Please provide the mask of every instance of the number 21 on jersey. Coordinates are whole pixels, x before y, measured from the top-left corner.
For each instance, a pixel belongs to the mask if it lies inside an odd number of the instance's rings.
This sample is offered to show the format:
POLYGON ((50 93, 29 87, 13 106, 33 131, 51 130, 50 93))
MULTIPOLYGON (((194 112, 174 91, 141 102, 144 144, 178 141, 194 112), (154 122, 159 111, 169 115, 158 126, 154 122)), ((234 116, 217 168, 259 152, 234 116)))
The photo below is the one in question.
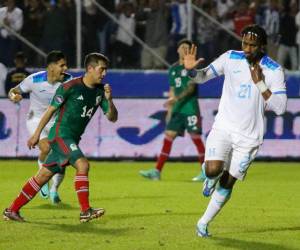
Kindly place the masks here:
POLYGON ((249 84, 242 84, 241 83, 240 88, 238 92, 238 97, 242 99, 250 99, 251 97, 251 85, 249 84))

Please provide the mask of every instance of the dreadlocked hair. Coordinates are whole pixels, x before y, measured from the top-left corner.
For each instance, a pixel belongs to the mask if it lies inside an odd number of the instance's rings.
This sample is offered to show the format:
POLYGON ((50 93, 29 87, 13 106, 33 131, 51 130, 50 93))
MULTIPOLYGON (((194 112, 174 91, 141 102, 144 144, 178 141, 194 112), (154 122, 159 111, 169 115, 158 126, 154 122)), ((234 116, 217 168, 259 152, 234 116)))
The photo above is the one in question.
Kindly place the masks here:
POLYGON ((242 30, 241 35, 244 36, 249 34, 255 37, 262 46, 266 46, 267 44, 267 36, 266 32, 261 26, 254 24, 255 25, 251 25, 247 26, 242 30))

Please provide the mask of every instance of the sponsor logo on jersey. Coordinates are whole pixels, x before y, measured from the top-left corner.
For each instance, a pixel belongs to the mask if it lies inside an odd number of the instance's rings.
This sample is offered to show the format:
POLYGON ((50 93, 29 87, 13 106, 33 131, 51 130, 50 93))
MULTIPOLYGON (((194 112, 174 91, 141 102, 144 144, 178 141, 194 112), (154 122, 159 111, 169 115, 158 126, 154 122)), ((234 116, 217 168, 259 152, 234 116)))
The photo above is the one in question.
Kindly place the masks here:
POLYGON ((54 98, 55 102, 60 104, 63 103, 64 99, 63 96, 59 95, 56 95, 54 98))
POLYGON ((101 96, 97 96, 96 99, 96 105, 99 105, 101 101, 102 97, 101 96))
POLYGON ((74 151, 78 150, 78 148, 76 144, 70 144, 70 147, 72 151, 74 151))
POLYGON ((79 100, 84 100, 83 96, 81 95, 76 99, 79 100))

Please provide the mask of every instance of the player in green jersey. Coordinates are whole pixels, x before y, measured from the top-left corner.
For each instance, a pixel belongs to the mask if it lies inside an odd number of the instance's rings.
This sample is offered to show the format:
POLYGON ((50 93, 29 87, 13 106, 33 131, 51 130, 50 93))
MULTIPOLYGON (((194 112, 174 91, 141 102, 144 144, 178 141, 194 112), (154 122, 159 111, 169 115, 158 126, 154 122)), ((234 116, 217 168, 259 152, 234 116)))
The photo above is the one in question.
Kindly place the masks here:
POLYGON ((86 56, 85 61, 86 74, 82 77, 76 78, 61 85, 57 90, 50 105, 44 114, 33 136, 29 139, 27 144, 30 149, 34 147, 38 142, 42 130, 57 111, 56 122, 51 129, 49 136, 51 150, 47 157, 43 166, 35 176, 29 179, 22 189, 19 195, 14 201, 9 208, 5 209, 2 216, 7 220, 24 221, 19 212, 20 208, 30 201, 47 181, 56 173, 64 172, 65 167, 70 164, 76 169, 75 188, 81 209, 80 218, 82 223, 101 216, 105 213, 103 208, 92 208, 89 204, 89 181, 88 177, 89 167, 89 162, 84 156, 78 144, 83 133, 87 125, 99 106, 100 106, 110 122, 116 122, 118 117, 118 113, 112 99, 112 94, 111 87, 107 84, 103 85, 102 81, 107 71, 108 60, 104 55, 97 53, 91 53, 86 56))
MULTIPOLYGON (((153 180, 160 180, 160 176, 165 162, 168 158, 172 147, 172 144, 176 137, 184 135, 184 131, 187 130, 198 151, 200 164, 202 164, 204 160, 204 151, 205 153, 204 145, 201 138, 201 122, 200 111, 198 103, 196 85, 192 83, 187 74, 187 70, 183 67, 183 61, 184 51, 189 49, 192 45, 191 41, 184 39, 179 42, 177 51, 179 56, 179 61, 169 69, 169 80, 170 86, 169 95, 170 97, 165 105, 168 107, 167 124, 165 132, 165 136, 162 149, 156 164, 156 168, 148 170, 141 170, 140 173, 143 177, 153 180)), ((192 179, 194 181, 201 181, 205 179, 200 174, 192 179)))

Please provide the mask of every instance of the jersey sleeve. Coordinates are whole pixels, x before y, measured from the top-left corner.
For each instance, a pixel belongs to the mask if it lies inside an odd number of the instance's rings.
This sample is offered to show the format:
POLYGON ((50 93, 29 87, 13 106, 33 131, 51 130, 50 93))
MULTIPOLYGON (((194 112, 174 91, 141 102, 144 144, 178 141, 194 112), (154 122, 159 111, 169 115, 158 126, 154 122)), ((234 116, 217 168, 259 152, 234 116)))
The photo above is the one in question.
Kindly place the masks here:
POLYGON ((32 91, 33 87, 33 80, 31 75, 27 77, 20 83, 20 85, 19 86, 22 93, 28 93, 32 91))
POLYGON ((52 106, 56 108, 59 108, 66 100, 70 94, 72 88, 64 88, 64 84, 60 85, 56 91, 55 95, 54 95, 50 104, 52 106))
POLYGON ((224 67, 226 64, 227 59, 230 52, 225 52, 210 64, 207 68, 207 74, 209 75, 213 74, 216 78, 217 77, 224 74, 224 67))
POLYGON ((174 87, 175 85, 175 77, 176 73, 174 67, 171 67, 168 72, 168 79, 170 87, 174 87))
POLYGON ((285 82, 284 73, 282 68, 275 69, 272 73, 267 75, 265 79, 265 82, 268 87, 269 87, 273 94, 286 94, 286 86, 285 82))

